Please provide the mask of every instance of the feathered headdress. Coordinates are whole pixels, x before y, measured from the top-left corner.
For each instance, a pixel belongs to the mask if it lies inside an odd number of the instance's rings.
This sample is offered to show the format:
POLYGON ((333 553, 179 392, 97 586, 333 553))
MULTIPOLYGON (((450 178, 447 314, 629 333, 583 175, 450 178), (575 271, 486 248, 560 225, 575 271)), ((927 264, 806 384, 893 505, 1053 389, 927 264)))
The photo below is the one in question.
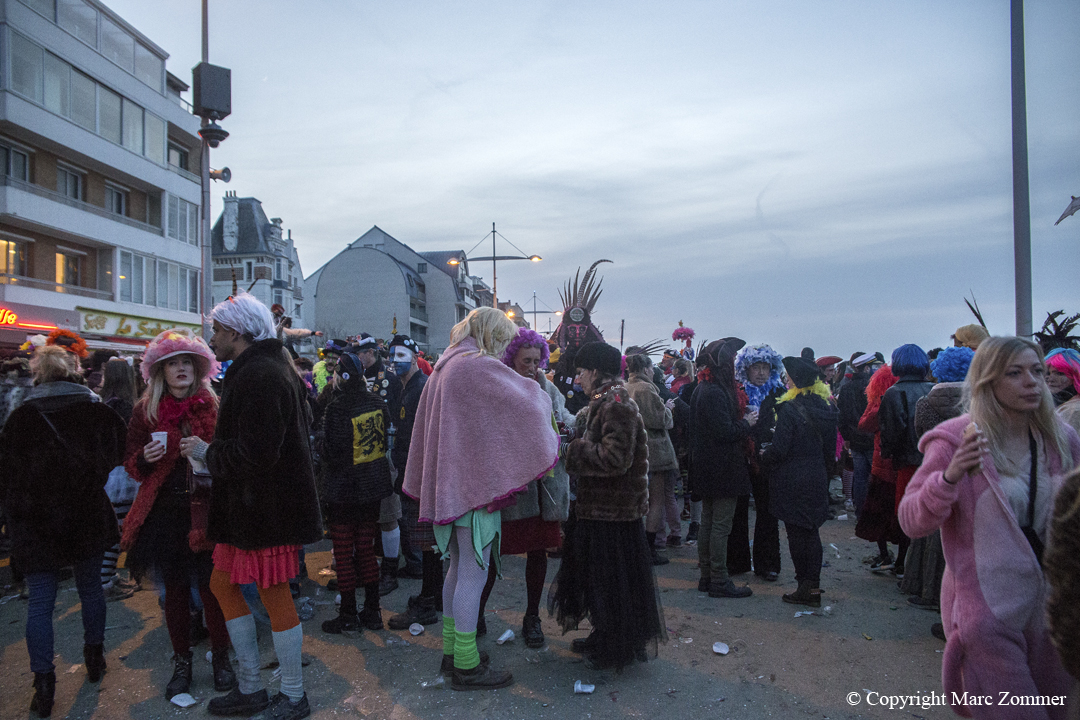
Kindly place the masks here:
POLYGON ((46 340, 46 345, 53 345, 58 346, 76 355, 80 358, 85 359, 89 354, 85 340, 75 332, 64 329, 56 329, 49 334, 46 340))
POLYGON ((1047 318, 1043 324, 1041 331, 1034 333, 1034 338, 1046 353, 1058 348, 1075 350, 1080 349, 1080 336, 1071 334, 1080 324, 1080 314, 1070 315, 1059 322, 1059 318, 1066 314, 1064 310, 1059 310, 1048 314, 1047 318))
POLYGON ((766 397, 776 389, 785 386, 783 378, 784 367, 781 355, 768 345, 763 343, 744 346, 735 356, 735 378, 742 386, 748 397, 748 406, 759 407, 766 397), (769 363, 770 369, 770 376, 763 386, 755 386, 749 382, 746 373, 747 368, 759 362, 769 363))
POLYGON ((680 355, 685 359, 693 360, 695 356, 692 346, 692 341, 695 336, 695 332, 692 328, 684 326, 683 321, 679 320, 677 329, 672 333, 672 341, 684 341, 685 347, 680 351, 680 355))
POLYGON ((600 259, 590 266, 582 278, 579 267, 572 280, 568 279, 560 294, 564 308, 562 322, 553 334, 561 349, 566 347, 564 326, 568 324, 588 325, 589 329, 586 341, 603 341, 603 336, 599 329, 592 323, 591 316, 597 300, 602 293, 602 279, 596 275, 596 267, 603 263, 612 263, 612 260, 600 259))

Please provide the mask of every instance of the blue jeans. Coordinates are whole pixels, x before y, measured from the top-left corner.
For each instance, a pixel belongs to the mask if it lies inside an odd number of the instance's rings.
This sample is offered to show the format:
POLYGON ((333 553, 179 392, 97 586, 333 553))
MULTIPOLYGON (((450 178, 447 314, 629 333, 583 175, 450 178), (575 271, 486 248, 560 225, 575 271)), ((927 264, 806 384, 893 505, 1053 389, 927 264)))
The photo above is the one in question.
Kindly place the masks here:
MULTIPOLYGON (((58 582, 58 572, 38 572, 25 575, 30 595, 27 609, 26 638, 32 671, 36 673, 48 673, 55 669, 53 662, 54 652, 53 616, 58 582)), ((74 576, 81 604, 81 610, 84 633, 84 644, 95 645, 103 643, 106 620, 106 603, 100 580, 100 572, 103 556, 99 554, 74 565, 74 576)))
POLYGON ((861 512, 862 507, 867 495, 872 466, 873 451, 860 451, 850 450, 854 466, 852 486, 852 498, 857 514, 861 512))

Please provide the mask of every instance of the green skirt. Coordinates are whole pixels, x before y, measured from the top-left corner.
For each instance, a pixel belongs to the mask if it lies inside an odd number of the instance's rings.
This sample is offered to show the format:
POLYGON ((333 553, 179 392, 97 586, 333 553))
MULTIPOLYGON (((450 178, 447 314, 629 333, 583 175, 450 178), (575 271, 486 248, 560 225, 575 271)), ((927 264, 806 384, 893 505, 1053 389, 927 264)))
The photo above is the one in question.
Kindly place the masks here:
POLYGON ((452 523, 433 526, 437 546, 442 558, 447 558, 450 540, 455 527, 470 528, 475 559, 479 566, 486 569, 482 553, 484 548, 491 544, 490 558, 498 574, 502 573, 499 554, 501 527, 501 511, 489 512, 481 507, 467 512, 452 523))

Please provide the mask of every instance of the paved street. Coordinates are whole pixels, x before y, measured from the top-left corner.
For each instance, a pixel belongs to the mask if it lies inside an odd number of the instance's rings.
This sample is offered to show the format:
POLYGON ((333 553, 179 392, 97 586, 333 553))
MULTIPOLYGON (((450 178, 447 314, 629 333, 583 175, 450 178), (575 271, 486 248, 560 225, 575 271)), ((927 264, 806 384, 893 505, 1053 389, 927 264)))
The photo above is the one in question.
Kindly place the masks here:
MULTIPOLYGON (((526 649, 519 637, 500 647, 494 641, 509 627, 519 634, 524 605, 523 558, 505 558, 505 579, 497 584, 488 607, 489 636, 480 642, 495 664, 514 671, 516 685, 501 691, 465 693, 420 687, 422 681, 434 679, 442 651, 438 624, 417 638, 403 632, 366 632, 355 637, 324 635, 318 624, 334 615, 333 596, 313 579, 303 589, 316 605, 316 616, 305 623, 305 652, 312 657, 304 675, 315 718, 684 718, 704 716, 711 718, 856 718, 953 717, 949 708, 891 710, 867 705, 867 690, 887 695, 940 694, 941 643, 928 634, 938 614, 910 607, 892 579, 871 575, 860 560, 871 551, 868 543, 854 539, 852 521, 829 521, 822 530, 828 567, 821 574, 830 616, 793 616, 802 607, 783 604, 779 596, 795 586, 783 536, 783 570, 779 584, 768 584, 749 574, 735 580, 749 583, 756 594, 745 600, 712 599, 696 591, 696 550, 688 547, 667 551, 673 562, 657 569, 670 641, 659 648, 659 658, 617 674, 589 671, 569 649, 570 641, 587 630, 562 636, 544 612, 547 646, 540 651, 526 649), (596 686, 591 696, 573 693, 576 679, 596 686), (718 640, 733 648, 728 656, 715 655, 710 648, 718 640), (852 691, 861 695, 855 707, 845 699, 852 691)), ((126 601, 110 603, 105 645, 110 669, 99 686, 86 683, 81 654, 81 624, 73 581, 62 583, 55 617, 58 684, 55 718, 167 718, 205 715, 206 700, 213 695, 209 662, 197 662, 192 692, 200 704, 186 710, 165 702, 162 691, 171 674, 170 647, 154 592, 143 591, 126 601)), ((0 606, 0 720, 26 718, 32 681, 23 635, 26 601, 12 600, 0 606)), ((419 589, 419 581, 402 581, 402 587, 384 599, 384 618, 403 608, 408 595, 419 589)), ((329 564, 329 542, 307 554, 311 578, 329 564)), ((274 659, 268 628, 261 635, 264 666, 274 659)), ((197 658, 208 652, 205 641, 196 651, 197 658)), ((549 566, 549 580, 558 566, 557 559, 549 566)), ((263 676, 273 684, 271 668, 263 676)))

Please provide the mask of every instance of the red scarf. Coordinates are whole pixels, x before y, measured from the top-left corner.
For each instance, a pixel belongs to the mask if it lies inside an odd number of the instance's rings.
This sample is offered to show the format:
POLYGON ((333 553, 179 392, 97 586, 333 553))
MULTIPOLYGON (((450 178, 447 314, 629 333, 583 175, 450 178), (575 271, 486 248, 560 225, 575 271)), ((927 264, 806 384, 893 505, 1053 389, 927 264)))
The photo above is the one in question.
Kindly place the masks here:
MULTIPOLYGON (((130 476, 140 484, 140 489, 124 523, 121 545, 127 551, 134 545, 138 532, 152 508, 160 489, 170 476, 177 462, 188 463, 179 453, 179 442, 183 437, 194 435, 208 442, 212 441, 217 417, 217 406, 212 394, 201 388, 193 397, 179 399, 167 394, 159 402, 157 423, 151 424, 146 415, 147 402, 144 398, 136 404, 128 430, 125 465, 130 476), (165 456, 151 466, 148 473, 140 472, 139 462, 143 449, 151 440, 150 432, 168 432, 165 456)), ((193 549, 204 549, 203 542, 198 542, 199 548, 194 547, 198 539, 193 539, 193 549)))

